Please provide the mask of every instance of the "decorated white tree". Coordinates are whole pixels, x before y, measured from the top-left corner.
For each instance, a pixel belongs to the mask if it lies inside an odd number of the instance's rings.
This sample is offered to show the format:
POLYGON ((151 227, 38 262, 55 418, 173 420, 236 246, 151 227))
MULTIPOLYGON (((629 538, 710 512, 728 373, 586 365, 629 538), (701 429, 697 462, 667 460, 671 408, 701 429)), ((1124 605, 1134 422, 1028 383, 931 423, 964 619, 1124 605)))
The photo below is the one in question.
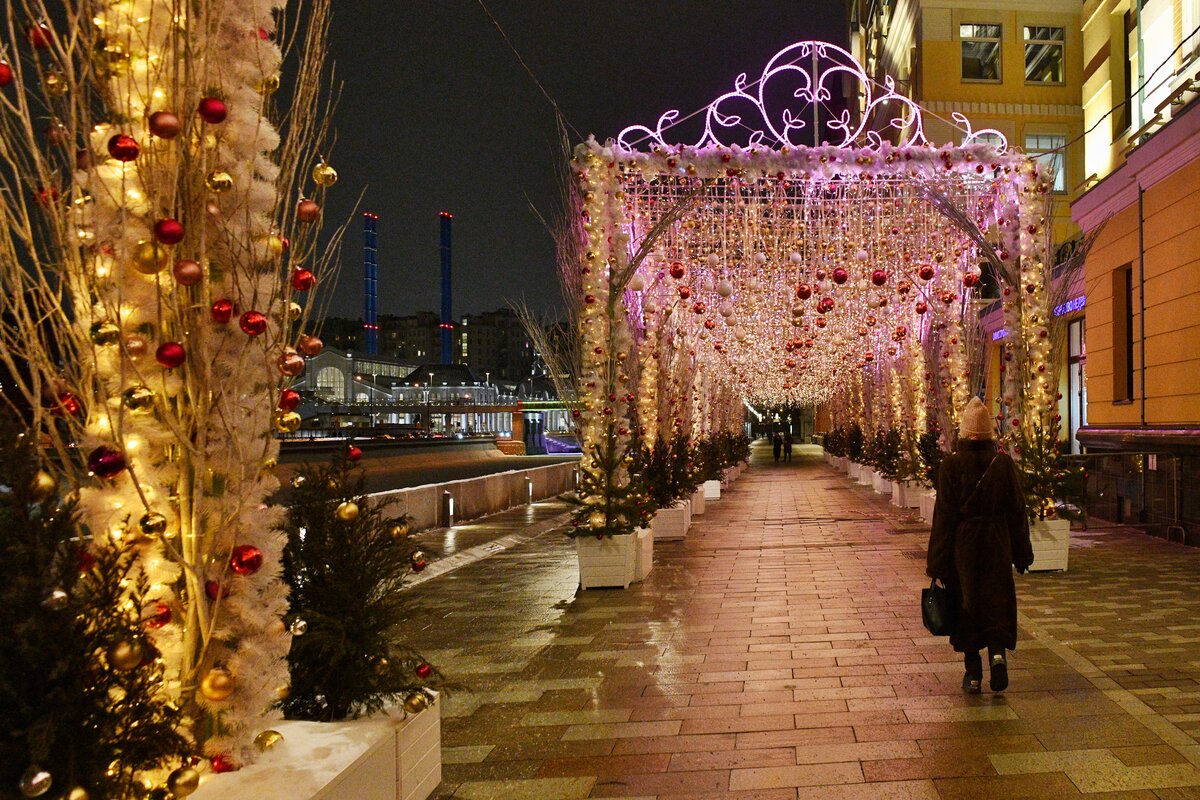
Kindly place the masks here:
POLYGON ((73 0, 52 5, 27 0, 8 4, 5 58, 12 77, 0 96, 0 188, 5 194, 0 245, 5 315, 0 359, 6 369, 5 399, 55 451, 57 467, 77 493, 81 521, 95 538, 121 541, 136 552, 132 578, 146 577, 148 604, 170 610, 151 635, 165 667, 166 691, 186 710, 189 731, 217 771, 232 769, 254 758, 253 738, 263 729, 262 715, 287 691, 286 589, 279 580, 280 510, 266 506, 276 487, 277 432, 296 429, 298 394, 284 387, 322 343, 304 332, 317 275, 327 280, 339 234, 319 236, 320 202, 337 175, 318 155, 326 143, 330 108, 320 91, 329 3, 307 3, 301 20, 287 16, 283 0, 73 0), (296 70, 279 92, 285 55, 296 70))

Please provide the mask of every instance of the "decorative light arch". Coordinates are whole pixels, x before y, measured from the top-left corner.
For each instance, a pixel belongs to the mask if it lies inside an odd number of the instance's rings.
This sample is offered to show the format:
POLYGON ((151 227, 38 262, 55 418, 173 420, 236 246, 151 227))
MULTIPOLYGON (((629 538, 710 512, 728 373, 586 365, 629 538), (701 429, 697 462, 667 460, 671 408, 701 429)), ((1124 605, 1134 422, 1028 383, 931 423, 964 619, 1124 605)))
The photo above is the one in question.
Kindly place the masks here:
POLYGON ((1006 287, 1005 326, 1021 335, 1007 338, 1002 398, 1012 426, 1030 430, 1052 418, 1056 388, 1048 338, 1050 266, 1045 207, 1050 181, 1037 162, 1009 149, 1000 131, 974 128, 962 114, 952 115, 963 140, 936 146, 927 140, 922 108, 897 91, 890 77, 878 86, 845 49, 807 40, 777 52, 753 84, 745 76, 701 111, 704 131, 694 143, 675 142, 671 132, 685 120, 674 110, 660 116, 655 126, 631 125, 605 144, 592 139, 577 146, 572 166, 579 186, 578 261, 563 262, 567 285, 577 288, 580 347, 578 417, 587 471, 597 496, 585 498, 586 526, 601 533, 624 533, 633 525, 609 501, 631 485, 627 457, 634 438, 701 437, 741 427, 744 404, 822 403, 869 426, 921 428, 935 416, 947 429, 980 380, 975 366, 979 262, 991 262, 1006 287), (864 102, 860 119, 846 110, 824 118, 813 112, 832 98, 831 85, 848 77, 859 84, 864 102), (822 123, 842 141, 811 146, 799 140, 822 123), (797 102, 774 108, 772 98, 788 93, 797 102))

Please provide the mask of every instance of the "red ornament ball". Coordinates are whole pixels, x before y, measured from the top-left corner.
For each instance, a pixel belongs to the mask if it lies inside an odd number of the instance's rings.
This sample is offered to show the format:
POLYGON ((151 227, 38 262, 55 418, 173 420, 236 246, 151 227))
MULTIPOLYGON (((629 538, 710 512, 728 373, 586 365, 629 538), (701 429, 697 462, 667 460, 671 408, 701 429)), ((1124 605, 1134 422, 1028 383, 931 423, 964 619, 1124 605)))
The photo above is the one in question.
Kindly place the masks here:
POLYGON ((310 335, 302 335, 297 342, 297 349, 304 355, 310 357, 314 357, 320 354, 323 350, 324 345, 321 339, 316 336, 310 335))
POLYGON ((229 596, 229 589, 226 587, 222 587, 218 581, 209 579, 205 583, 205 595, 209 600, 214 602, 219 598, 224 598, 229 596))
POLYGON ((174 139, 181 131, 182 125, 177 115, 169 111, 156 111, 149 116, 148 121, 150 132, 155 136, 165 139, 174 139))
POLYGON ((924 302, 918 302, 915 306, 916 313, 921 314, 925 314, 928 310, 928 305, 924 302))
POLYGON ((186 359, 186 353, 184 348, 181 343, 175 342, 166 342, 158 347, 155 354, 156 361, 163 367, 167 369, 173 369, 178 367, 183 364, 186 359))
POLYGON ((887 273, 883 270, 873 270, 871 277, 872 284, 876 286, 883 286, 887 280, 887 273))
POLYGON ((0 61, 0 88, 9 85, 13 79, 13 72, 11 67, 6 61, 0 61))
POLYGON ((47 25, 39 23, 28 27, 26 32, 28 40, 35 49, 45 49, 50 46, 52 38, 52 33, 50 29, 47 25))
POLYGON ((918 268, 918 277, 922 280, 927 281, 932 279, 935 273, 933 265, 925 264, 918 268))
POLYGON ((433 670, 432 666, 428 663, 422 662, 415 669, 417 676, 423 680, 428 678, 432 674, 433 670))
POLYGON ((301 292, 308 291, 314 287, 316 283, 315 275, 309 269, 299 268, 292 274, 291 283, 294 289, 301 292))
POLYGON ((313 200, 309 199, 302 199, 297 206, 297 219, 304 223, 311 223, 315 222, 320 218, 321 208, 319 204, 313 200))
POLYGON ((107 145, 107 149, 111 157, 122 162, 130 162, 137 158, 140 151, 140 147, 134 138, 126 134, 116 134, 109 139, 107 145))
POLYGON ((189 259, 185 259, 176 262, 173 266, 172 273, 177 283, 183 286, 191 286, 197 284, 203 277, 203 271, 201 266, 198 262, 189 259))
POLYGON ((82 405, 76 396, 69 392, 63 392, 58 395, 52 408, 52 412, 57 415, 64 416, 78 416, 82 411, 82 405))
POLYGON ((231 550, 230 567, 237 575, 247 576, 255 574, 261 567, 263 563, 263 554, 259 549, 251 545, 238 545, 231 550))
POLYGON ((171 607, 167 603, 158 602, 151 607, 145 621, 146 626, 153 629, 160 629, 172 622, 173 614, 171 607))
POLYGON ((286 411, 293 411, 300 405, 301 397, 299 393, 292 389, 283 389, 280 394, 278 405, 279 408, 286 411))
POLYGON ((812 289, 807 283, 800 283, 795 290, 795 294, 798 299, 803 300, 809 299, 812 295, 812 289))
POLYGON ((678 292, 679 296, 683 299, 688 299, 691 295, 691 289, 687 286, 678 286, 678 292))
POLYGON ((105 479, 110 479, 115 477, 125 470, 127 466, 126 458, 123 452, 115 448, 105 445, 101 445, 93 450, 88 457, 87 464, 89 473, 105 479))
POLYGON ((677 280, 683 278, 686 272, 684 265, 680 262, 676 261, 671 263, 669 270, 672 277, 677 280))
POLYGON ((212 124, 218 124, 224 121, 227 117, 228 109, 224 101, 214 97, 205 97, 200 100, 197 110, 198 115, 207 123, 212 124))
POLYGON ((223 298, 214 302, 209 310, 214 321, 220 324, 226 324, 231 320, 235 309, 233 302, 228 299, 223 298))
POLYGON ((357 462, 363 457, 363 450, 356 446, 352 445, 348 447, 346 455, 347 459, 352 462, 357 462))
POLYGON ((173 218, 164 218, 157 221, 154 226, 154 235, 156 240, 162 244, 171 245, 178 244, 184 237, 184 227, 179 221, 173 218))
POLYGON ((244 333, 252 337, 258 336, 266 332, 268 324, 267 318, 263 313, 251 310, 243 313, 239 318, 239 326, 244 333))
POLYGON ((214 773, 225 773, 237 770, 237 765, 229 755, 219 753, 210 757, 210 765, 214 773))
POLYGON ((833 270, 832 277, 833 282, 840 285, 846 283, 849 277, 848 273, 844 268, 838 267, 833 270))
POLYGON ((978 285, 980 277, 977 273, 969 272, 964 274, 962 282, 964 287, 971 288, 978 285))

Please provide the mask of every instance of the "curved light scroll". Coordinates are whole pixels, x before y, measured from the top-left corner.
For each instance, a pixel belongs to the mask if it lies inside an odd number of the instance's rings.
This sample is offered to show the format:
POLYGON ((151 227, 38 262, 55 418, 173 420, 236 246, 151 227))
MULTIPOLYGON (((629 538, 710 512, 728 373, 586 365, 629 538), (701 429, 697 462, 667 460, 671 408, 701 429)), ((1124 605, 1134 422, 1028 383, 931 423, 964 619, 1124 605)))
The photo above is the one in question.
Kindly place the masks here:
MULTIPOLYGON (((692 146, 699 148, 711 145, 732 146, 798 147, 813 144, 812 128, 817 118, 831 131, 842 136, 842 141, 829 143, 840 148, 860 143, 878 148, 893 131, 901 142, 918 145, 930 144, 925 135, 922 109, 911 99, 897 91, 892 76, 885 77, 882 86, 871 80, 861 65, 847 50, 823 41, 801 41, 782 49, 768 62, 757 82, 750 84, 745 72, 736 77, 733 90, 719 96, 698 114, 703 114, 703 134, 692 146), (830 87, 839 84, 845 75, 857 83, 865 105, 857 120, 846 110, 835 113, 823 106, 835 97, 830 87), (798 102, 780 109, 769 108, 767 88, 783 80, 796 85, 791 95, 798 102), (867 129, 875 118, 886 119, 885 132, 867 129)), ((643 125, 627 126, 617 137, 618 146, 633 151, 647 147, 686 144, 668 139, 670 129, 684 121, 677 109, 662 113, 653 129, 643 125)), ((1001 153, 1008 147, 1004 136, 994 129, 973 131, 963 115, 955 113, 953 118, 964 131, 963 145, 987 141, 1001 153)))

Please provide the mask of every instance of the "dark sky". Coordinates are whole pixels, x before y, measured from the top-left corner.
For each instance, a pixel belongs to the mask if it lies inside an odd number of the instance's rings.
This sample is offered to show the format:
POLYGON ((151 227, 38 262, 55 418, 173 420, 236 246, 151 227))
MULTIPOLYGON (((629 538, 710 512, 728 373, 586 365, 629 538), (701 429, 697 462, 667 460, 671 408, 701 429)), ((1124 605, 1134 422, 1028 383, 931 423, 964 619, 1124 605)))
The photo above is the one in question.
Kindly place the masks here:
MULTIPOLYGON (((523 299, 536 309, 552 313, 561 304, 550 237, 529 208, 529 202, 549 213, 556 203, 556 170, 561 168, 554 113, 475 0, 374 0, 334 3, 330 53, 345 87, 335 121, 338 140, 331 161, 341 177, 328 202, 326 225, 347 216, 362 187, 367 187, 362 210, 379 214, 380 314, 438 310, 438 210, 454 213, 454 314, 492 310, 523 299)), ((739 71, 754 80, 773 54, 792 42, 806 39, 845 40, 841 0, 600 0, 594 3, 553 0, 484 0, 522 56, 577 130, 603 140, 632 123, 652 124, 668 107, 691 113, 731 87, 739 71)), ((352 220, 330 314, 354 317, 362 315, 361 218, 352 220)))

